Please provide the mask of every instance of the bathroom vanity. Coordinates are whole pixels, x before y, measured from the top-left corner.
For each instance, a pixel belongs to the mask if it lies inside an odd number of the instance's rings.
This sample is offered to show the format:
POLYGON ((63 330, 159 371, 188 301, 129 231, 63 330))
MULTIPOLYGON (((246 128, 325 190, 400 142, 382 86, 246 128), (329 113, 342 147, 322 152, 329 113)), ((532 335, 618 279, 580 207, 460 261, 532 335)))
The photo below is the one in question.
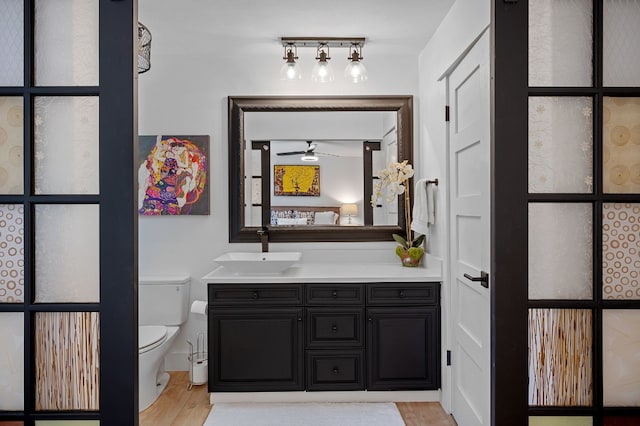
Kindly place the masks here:
POLYGON ((208 287, 209 392, 402 390, 437 390, 440 386, 440 267, 437 261, 427 262, 438 267, 405 268, 398 263, 300 263, 277 275, 233 274, 221 266, 202 278, 208 287))

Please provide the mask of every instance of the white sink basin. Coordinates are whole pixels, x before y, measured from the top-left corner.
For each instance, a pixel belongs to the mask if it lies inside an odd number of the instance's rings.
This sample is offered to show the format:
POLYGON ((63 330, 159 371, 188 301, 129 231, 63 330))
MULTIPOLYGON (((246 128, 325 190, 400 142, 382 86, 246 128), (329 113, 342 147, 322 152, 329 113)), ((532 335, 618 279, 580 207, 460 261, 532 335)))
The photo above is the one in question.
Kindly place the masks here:
POLYGON ((242 252, 228 252, 214 259, 215 262, 223 266, 231 272, 238 274, 277 274, 282 272, 295 263, 301 260, 302 254, 299 252, 270 252, 264 253, 242 252))

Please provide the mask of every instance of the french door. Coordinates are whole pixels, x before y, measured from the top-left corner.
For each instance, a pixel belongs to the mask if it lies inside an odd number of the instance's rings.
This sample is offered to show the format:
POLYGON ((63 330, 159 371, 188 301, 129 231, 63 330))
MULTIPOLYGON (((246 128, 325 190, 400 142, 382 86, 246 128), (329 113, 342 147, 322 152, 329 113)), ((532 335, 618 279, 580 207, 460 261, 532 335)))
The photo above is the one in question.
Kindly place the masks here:
POLYGON ((637 51, 640 40, 640 0, 495 0, 495 80, 493 204, 494 264, 495 287, 493 293, 494 361, 492 407, 495 425, 640 425, 640 207, 640 69, 637 51))
POLYGON ((0 425, 94 424, 117 425, 137 424, 137 230, 134 179, 134 142, 136 138, 135 33, 138 3, 134 0, 1 0, 0 11, 0 425))

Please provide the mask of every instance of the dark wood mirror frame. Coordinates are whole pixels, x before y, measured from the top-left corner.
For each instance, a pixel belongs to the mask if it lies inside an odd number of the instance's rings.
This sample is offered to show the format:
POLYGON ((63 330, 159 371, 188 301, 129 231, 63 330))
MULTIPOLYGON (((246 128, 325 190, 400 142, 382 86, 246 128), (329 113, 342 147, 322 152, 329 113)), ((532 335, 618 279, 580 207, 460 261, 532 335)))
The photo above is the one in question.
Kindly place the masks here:
MULTIPOLYGON (((259 226, 245 226, 244 213, 245 195, 244 151, 245 142, 244 113, 249 112, 377 111, 397 112, 396 130, 397 134, 398 160, 408 160, 413 165, 413 96, 385 96, 289 97, 252 97, 246 96, 228 97, 229 170, 229 242, 259 242, 261 238, 258 234, 259 226)), ((356 226, 342 227, 330 226, 286 227, 269 229, 269 240, 273 242, 340 242, 391 241, 393 233, 404 234, 404 203, 398 202, 398 224, 391 226, 356 226)), ((364 194, 364 200, 370 199, 370 194, 364 194)))

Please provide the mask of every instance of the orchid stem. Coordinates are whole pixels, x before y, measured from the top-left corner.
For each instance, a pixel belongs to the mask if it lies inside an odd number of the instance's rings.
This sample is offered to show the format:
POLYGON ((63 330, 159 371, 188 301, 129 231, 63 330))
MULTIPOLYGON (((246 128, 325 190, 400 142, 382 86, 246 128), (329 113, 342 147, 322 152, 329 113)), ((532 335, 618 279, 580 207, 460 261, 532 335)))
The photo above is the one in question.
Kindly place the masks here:
POLYGON ((405 220, 406 236, 408 248, 412 248, 412 243, 413 241, 411 237, 411 223, 410 200, 410 196, 409 181, 408 179, 404 181, 405 191, 405 220))

